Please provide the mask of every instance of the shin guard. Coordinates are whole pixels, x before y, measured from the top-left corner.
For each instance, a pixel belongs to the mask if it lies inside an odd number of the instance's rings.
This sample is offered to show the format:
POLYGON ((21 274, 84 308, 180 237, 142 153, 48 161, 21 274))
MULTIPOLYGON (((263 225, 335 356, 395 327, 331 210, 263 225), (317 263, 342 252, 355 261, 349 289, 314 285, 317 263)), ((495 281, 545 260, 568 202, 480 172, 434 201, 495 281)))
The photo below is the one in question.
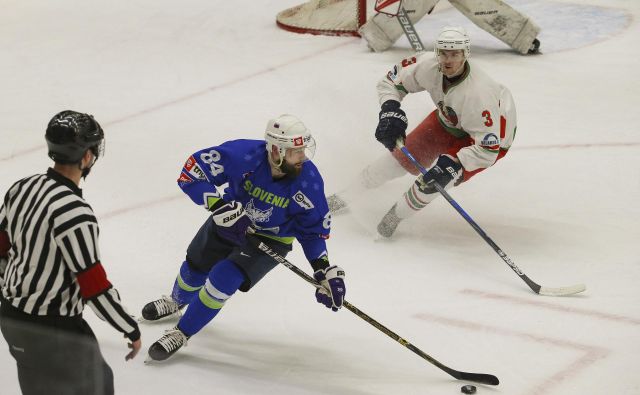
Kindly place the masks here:
POLYGON ((177 277, 176 278, 171 296, 177 303, 182 305, 190 303, 196 294, 202 287, 207 277, 207 274, 196 270, 189 265, 185 260, 181 266, 177 277))
POLYGON ((193 298, 186 311, 178 324, 178 328, 188 337, 192 336, 199 331, 213 319, 224 305, 227 299, 231 297, 245 280, 245 276, 235 263, 226 259, 214 265, 207 278, 204 285, 200 290, 197 297, 193 298))

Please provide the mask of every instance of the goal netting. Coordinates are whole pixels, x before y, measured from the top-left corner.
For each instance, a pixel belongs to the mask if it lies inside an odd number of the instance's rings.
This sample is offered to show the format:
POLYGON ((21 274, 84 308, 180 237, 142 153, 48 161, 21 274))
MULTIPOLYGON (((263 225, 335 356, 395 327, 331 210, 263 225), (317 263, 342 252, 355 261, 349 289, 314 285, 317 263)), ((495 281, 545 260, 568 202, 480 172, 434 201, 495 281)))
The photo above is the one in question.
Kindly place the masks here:
POLYGON ((276 22, 279 27, 286 30, 298 33, 305 33, 321 35, 358 36, 358 28, 366 22, 367 18, 367 0, 311 0, 303 4, 284 10, 277 14, 276 22))

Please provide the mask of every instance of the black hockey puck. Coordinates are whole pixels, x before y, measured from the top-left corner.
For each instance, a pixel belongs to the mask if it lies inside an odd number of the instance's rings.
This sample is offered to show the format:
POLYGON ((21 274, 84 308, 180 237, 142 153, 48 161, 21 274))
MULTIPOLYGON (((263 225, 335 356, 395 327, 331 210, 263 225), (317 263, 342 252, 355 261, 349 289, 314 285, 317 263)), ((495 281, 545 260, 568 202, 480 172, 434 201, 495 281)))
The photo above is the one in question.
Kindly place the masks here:
POLYGON ((476 387, 472 385, 466 385, 461 387, 461 392, 465 394, 475 394, 476 392, 476 387))

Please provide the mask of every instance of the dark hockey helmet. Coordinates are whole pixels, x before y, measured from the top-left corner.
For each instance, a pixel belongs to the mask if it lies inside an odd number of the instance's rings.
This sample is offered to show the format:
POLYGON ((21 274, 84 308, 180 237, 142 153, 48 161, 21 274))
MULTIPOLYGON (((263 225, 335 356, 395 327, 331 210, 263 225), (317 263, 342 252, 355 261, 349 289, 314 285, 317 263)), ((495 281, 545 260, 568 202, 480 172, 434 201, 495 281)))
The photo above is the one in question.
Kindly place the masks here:
POLYGON ((71 164, 80 162, 87 149, 91 149, 96 160, 104 153, 104 131, 92 115, 66 110, 55 115, 50 121, 47 127, 45 137, 48 147, 48 156, 57 163, 64 164, 71 164))

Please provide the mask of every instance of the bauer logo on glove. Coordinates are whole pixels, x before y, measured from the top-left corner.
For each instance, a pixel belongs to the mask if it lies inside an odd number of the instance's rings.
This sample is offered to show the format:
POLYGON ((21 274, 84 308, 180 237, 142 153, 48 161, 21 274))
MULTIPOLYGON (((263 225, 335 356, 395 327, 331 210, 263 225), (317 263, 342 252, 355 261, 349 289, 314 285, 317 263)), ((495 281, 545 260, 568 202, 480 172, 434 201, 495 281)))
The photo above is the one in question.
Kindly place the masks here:
POLYGON ((242 207, 239 211, 233 212, 227 216, 223 218, 223 223, 225 224, 231 221, 236 219, 240 216, 244 214, 244 210, 242 207))
POLYGON ((388 112, 383 113, 380 115, 380 119, 391 118, 397 118, 406 123, 407 122, 407 118, 405 114, 402 114, 398 112, 390 111, 388 112))
POLYGON ((241 203, 233 200, 232 202, 224 204, 212 212, 212 218, 216 226, 217 233, 223 238, 231 242, 236 245, 242 245, 245 243, 247 230, 252 224, 251 220, 247 215, 241 203))

